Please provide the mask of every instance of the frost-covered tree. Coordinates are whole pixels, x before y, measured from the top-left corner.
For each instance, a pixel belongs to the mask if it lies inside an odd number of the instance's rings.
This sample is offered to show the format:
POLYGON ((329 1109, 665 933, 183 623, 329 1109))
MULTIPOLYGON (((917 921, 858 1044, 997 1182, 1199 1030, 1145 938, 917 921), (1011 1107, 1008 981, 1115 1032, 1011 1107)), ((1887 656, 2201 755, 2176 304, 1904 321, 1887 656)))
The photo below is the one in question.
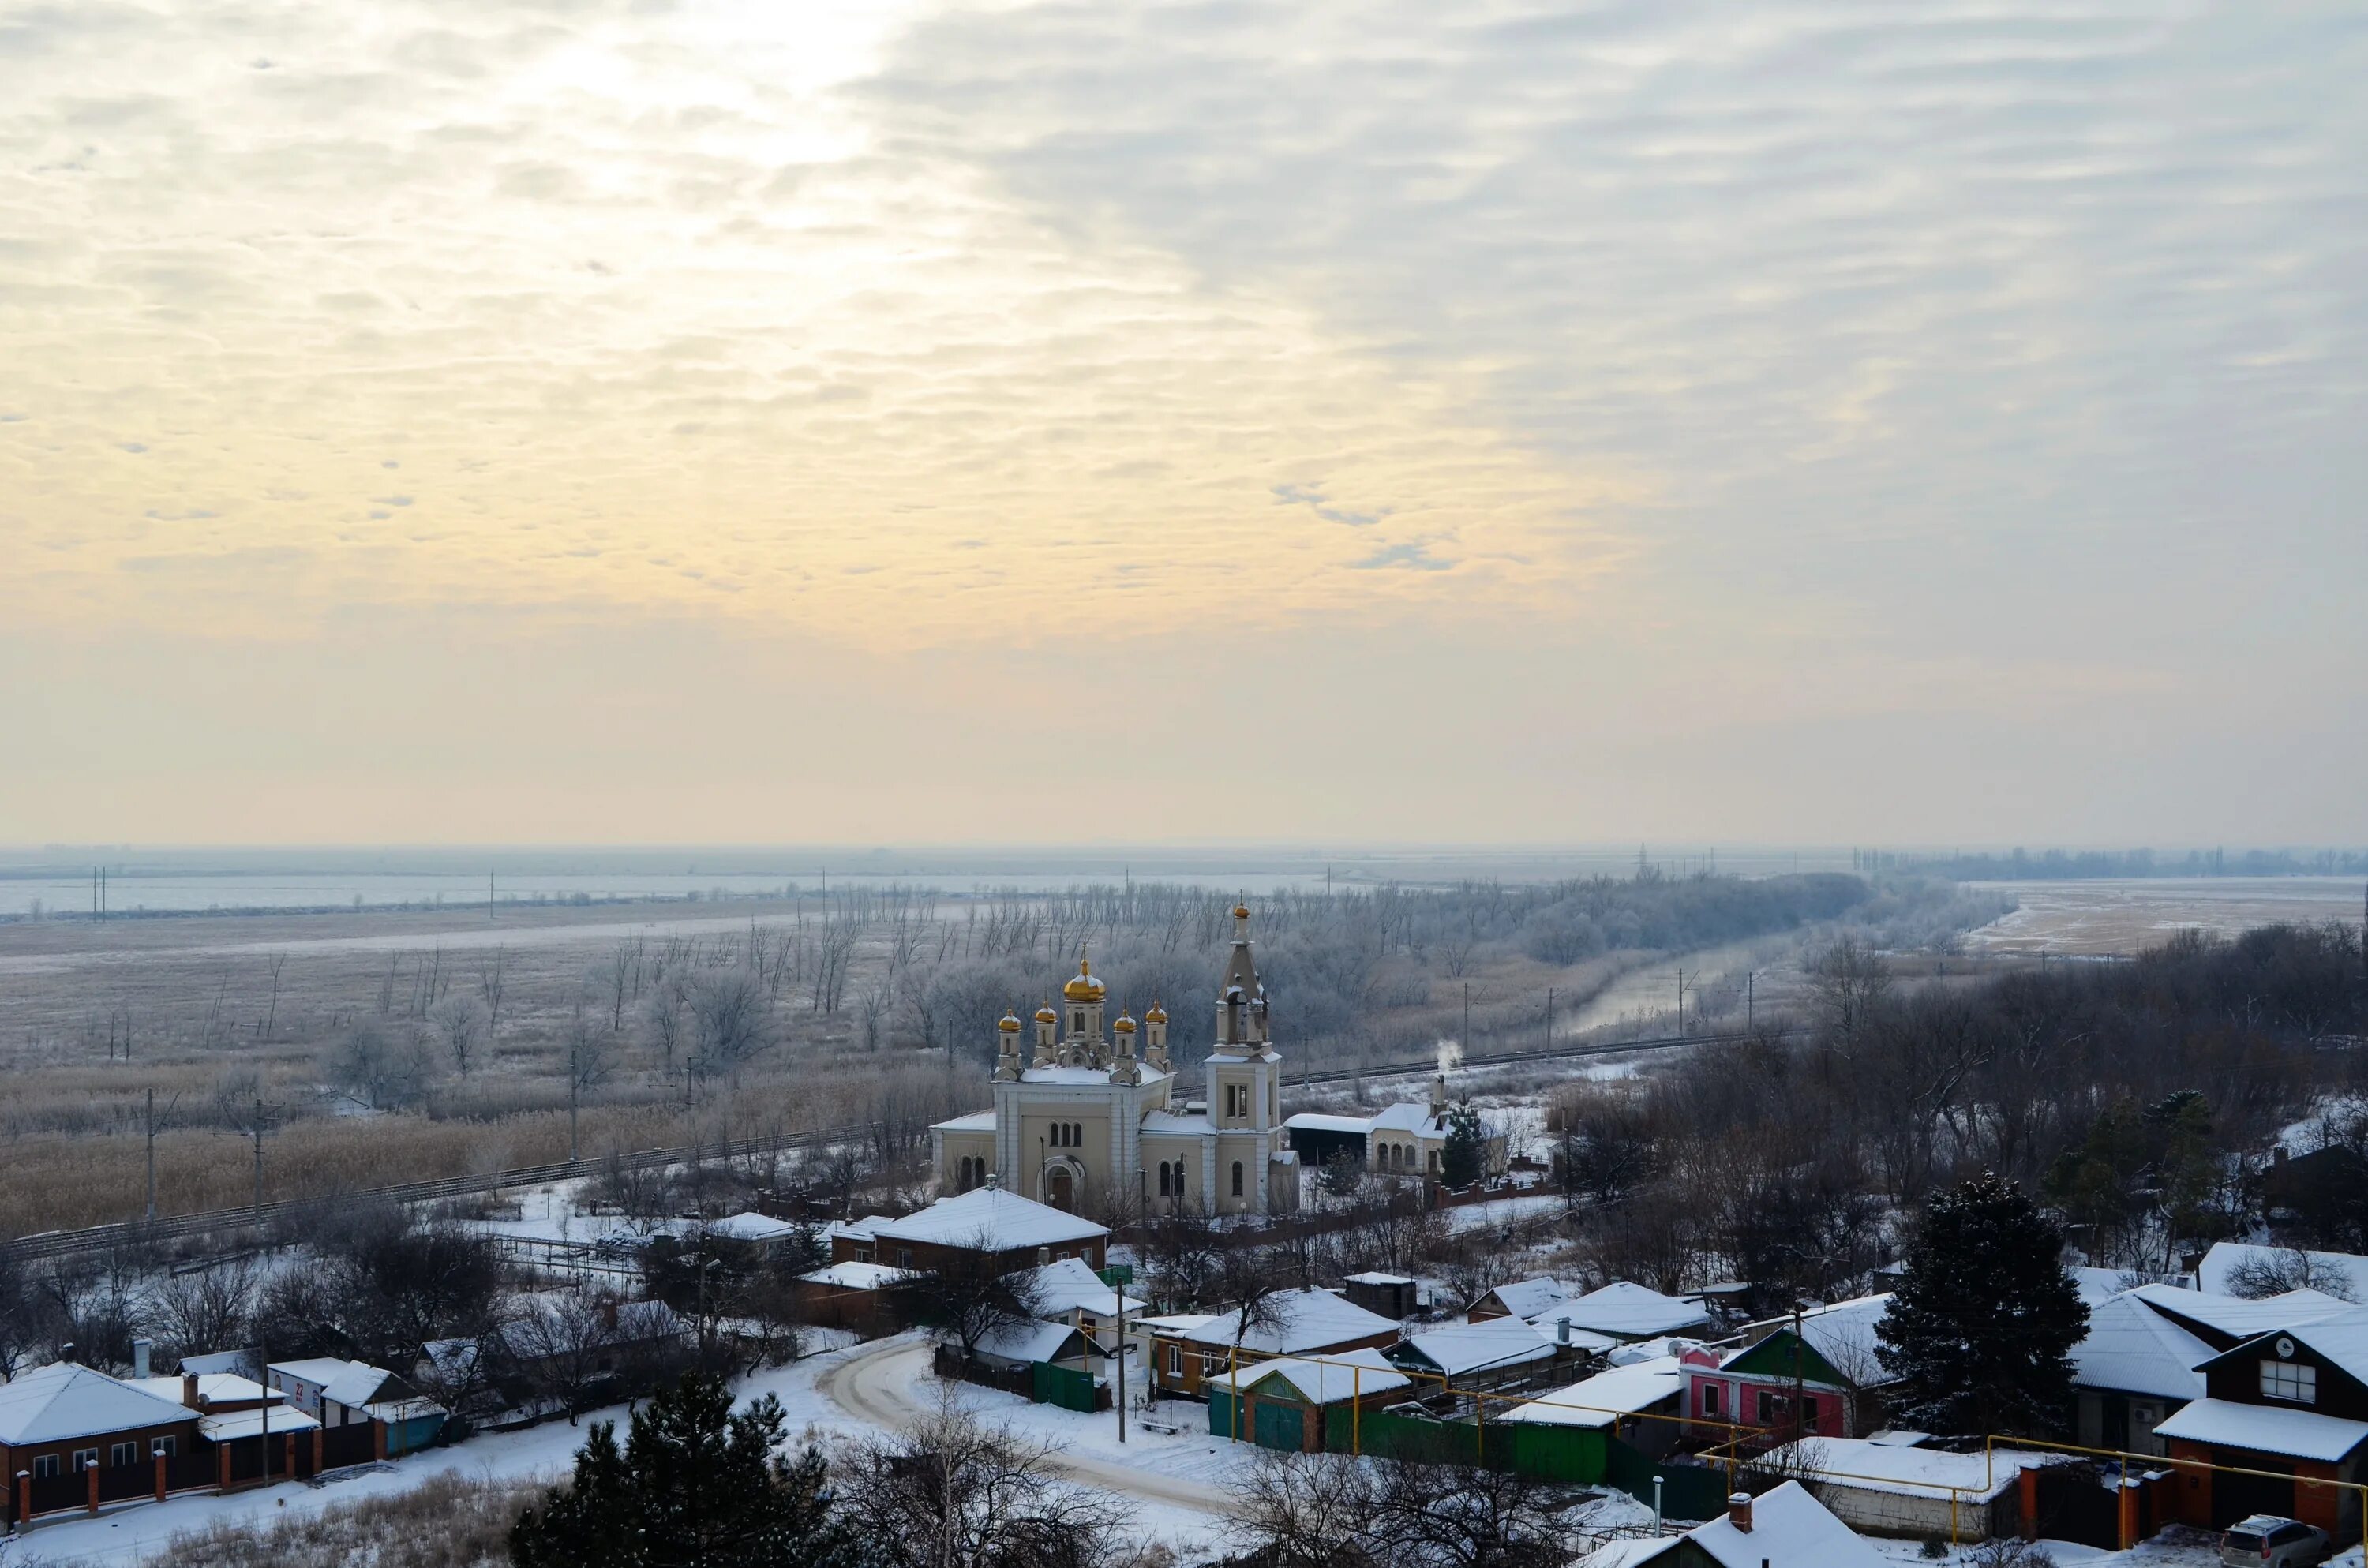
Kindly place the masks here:
POLYGON ((1897 1384, 1888 1393, 1894 1422, 1949 1435, 2047 1435, 2060 1428, 2072 1403, 2070 1351, 2087 1332, 2088 1311, 2061 1265, 2062 1233, 2016 1186, 1987 1173, 1934 1197, 1907 1253, 1905 1272, 1878 1330, 1878 1358, 1897 1384))

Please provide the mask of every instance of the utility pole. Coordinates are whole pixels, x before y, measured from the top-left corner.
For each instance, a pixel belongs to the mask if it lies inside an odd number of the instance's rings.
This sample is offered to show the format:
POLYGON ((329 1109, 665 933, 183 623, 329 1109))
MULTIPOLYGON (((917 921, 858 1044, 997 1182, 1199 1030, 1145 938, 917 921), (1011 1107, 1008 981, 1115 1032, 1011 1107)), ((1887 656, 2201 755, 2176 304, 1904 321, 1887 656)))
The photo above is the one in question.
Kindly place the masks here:
POLYGON ((1471 1048, 1470 992, 1470 983, 1466 980, 1463 984, 1463 1044, 1467 1052, 1471 1048))
POLYGON ((1677 973, 1678 1017, 1677 1021, 1678 1033, 1681 1036, 1685 1033, 1684 1008, 1685 1001, 1685 983, 1683 969, 1679 967, 1677 973))
POLYGON ((1550 1052, 1554 1044, 1554 1024, 1555 991, 1550 986, 1547 1000, 1545 1020, 1545 1033, 1544 1049, 1550 1052))
POLYGON ((1748 1031, 1754 1027, 1756 1017, 1755 1006, 1756 1000, 1756 970, 1748 971, 1747 980, 1747 1028, 1748 1031))
POLYGON ((263 1206, 263 1161, 264 1111, 263 1103, 258 1096, 254 1100, 252 1130, 254 1147, 254 1207, 259 1221, 263 1206))
POLYGON ((1125 1296, 1122 1283, 1111 1286, 1115 1301, 1118 1329, 1117 1341, 1116 1405, 1118 1412, 1118 1440, 1122 1446, 1126 1440, 1126 1390, 1125 1376, 1127 1344, 1125 1337, 1125 1296))

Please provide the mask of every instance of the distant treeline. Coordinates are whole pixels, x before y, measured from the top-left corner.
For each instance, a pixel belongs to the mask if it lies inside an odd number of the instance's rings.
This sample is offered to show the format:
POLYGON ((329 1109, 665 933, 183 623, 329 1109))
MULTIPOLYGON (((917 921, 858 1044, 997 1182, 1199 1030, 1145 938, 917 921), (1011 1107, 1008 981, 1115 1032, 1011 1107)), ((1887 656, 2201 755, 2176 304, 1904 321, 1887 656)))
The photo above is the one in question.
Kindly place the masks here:
POLYGON ((1947 857, 1882 853, 1879 868, 1961 881, 2036 881, 2161 877, 2267 877, 2294 875, 2368 875, 2368 849, 2274 850, 2192 850, 2180 857, 2160 856, 2149 848, 2123 851, 2072 851, 2051 849, 2034 855, 2019 846, 2006 854, 1953 854, 1947 857))

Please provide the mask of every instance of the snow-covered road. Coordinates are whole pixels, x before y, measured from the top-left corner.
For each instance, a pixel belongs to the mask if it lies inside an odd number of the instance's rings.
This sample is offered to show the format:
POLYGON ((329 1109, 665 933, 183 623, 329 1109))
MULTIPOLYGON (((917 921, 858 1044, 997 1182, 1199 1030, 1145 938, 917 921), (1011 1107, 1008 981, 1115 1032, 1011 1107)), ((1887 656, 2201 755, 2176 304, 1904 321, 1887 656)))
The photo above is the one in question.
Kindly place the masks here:
MULTIPOLYGON (((900 1339, 871 1346, 830 1368, 819 1381, 820 1391, 840 1408, 868 1425, 896 1431, 909 1430, 931 1414, 914 1396, 914 1385, 926 1372, 931 1354, 928 1345, 900 1339)), ((1087 1485, 1221 1517, 1227 1512, 1227 1494, 1220 1488, 1193 1479, 1099 1460, 1068 1449, 1049 1461, 1064 1474, 1087 1485)), ((1070 1417, 1082 1431, 1089 1417, 1070 1417)), ((1201 1439, 1189 1444, 1195 1448, 1213 1443, 1213 1439, 1201 1439)), ((1115 1416, 1107 1418, 1114 1439, 1115 1416)), ((981 1411, 991 1419, 1001 1412, 981 1411)), ((1138 1434, 1138 1446, 1151 1435, 1138 1434)), ((1042 1436, 1031 1427, 1024 1435, 1042 1436)))

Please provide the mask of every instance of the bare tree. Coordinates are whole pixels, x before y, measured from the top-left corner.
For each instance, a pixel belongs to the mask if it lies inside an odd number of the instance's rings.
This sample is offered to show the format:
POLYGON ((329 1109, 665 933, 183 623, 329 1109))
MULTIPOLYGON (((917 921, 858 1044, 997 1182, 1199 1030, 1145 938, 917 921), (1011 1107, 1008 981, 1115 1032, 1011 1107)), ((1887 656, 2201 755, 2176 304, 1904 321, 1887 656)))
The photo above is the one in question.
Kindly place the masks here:
POLYGON ((736 966, 701 973, 688 994, 697 1067, 704 1074, 729 1072, 771 1046, 777 1039, 770 995, 760 976, 747 968, 736 966))
POLYGON ((149 1294, 146 1317, 149 1329, 172 1347, 175 1356, 197 1356, 242 1345, 255 1312, 256 1272, 254 1265, 242 1258, 182 1274, 170 1275, 149 1294))
POLYGON ((1062 1480, 1053 1469, 1053 1445, 1019 1437, 1004 1427, 985 1424, 955 1404, 950 1392, 936 1412, 905 1434, 870 1439, 844 1452, 837 1467, 840 1501, 884 1568, 1016 1568, 1021 1564, 1057 1568, 1142 1568, 1157 1550, 1128 1528, 1126 1510, 1108 1494, 1062 1480))
POLYGON ((507 1347, 540 1392, 560 1403, 573 1426, 582 1410, 591 1407, 591 1394, 613 1379, 618 1346, 618 1298, 580 1281, 566 1290, 537 1293, 521 1301, 515 1317, 502 1333, 507 1347))
POLYGON ((2351 1278, 2342 1267, 2321 1264, 2314 1254, 2299 1248, 2263 1249, 2250 1251, 2228 1274, 2228 1292, 2235 1296, 2259 1300, 2306 1288, 2346 1301, 2353 1300, 2351 1278))
POLYGON ((487 1009, 487 1028, 490 1036, 497 1036, 504 997, 507 987, 506 970, 506 948, 497 944, 490 952, 481 951, 478 958, 478 972, 480 995, 487 1009))
POLYGON ((466 1078, 489 1034, 488 1014, 484 1003, 474 997, 449 994, 430 1010, 429 1021, 459 1076, 466 1078))
POLYGON ((944 1249, 944 1259, 936 1268, 916 1275, 909 1285, 922 1315, 941 1339, 959 1345, 965 1361, 974 1357, 980 1343, 1034 1317, 1036 1305, 1024 1274, 1006 1272, 998 1267, 994 1236, 984 1231, 963 1244, 944 1249))

